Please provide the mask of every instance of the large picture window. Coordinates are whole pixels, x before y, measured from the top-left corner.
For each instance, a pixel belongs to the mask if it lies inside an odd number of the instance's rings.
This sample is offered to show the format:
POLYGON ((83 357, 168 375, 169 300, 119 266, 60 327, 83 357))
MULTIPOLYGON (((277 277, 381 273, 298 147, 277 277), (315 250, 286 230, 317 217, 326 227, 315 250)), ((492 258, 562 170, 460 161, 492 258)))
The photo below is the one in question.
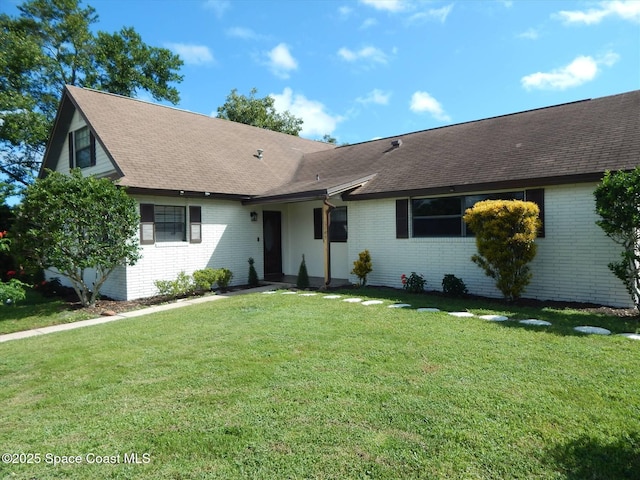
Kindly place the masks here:
POLYGON ((514 192, 506 192, 463 196, 413 199, 411 203, 412 209, 412 231, 413 237, 442 237, 473 236, 473 232, 467 227, 463 219, 464 212, 480 201, 487 200, 525 200, 525 191, 516 191, 514 192))

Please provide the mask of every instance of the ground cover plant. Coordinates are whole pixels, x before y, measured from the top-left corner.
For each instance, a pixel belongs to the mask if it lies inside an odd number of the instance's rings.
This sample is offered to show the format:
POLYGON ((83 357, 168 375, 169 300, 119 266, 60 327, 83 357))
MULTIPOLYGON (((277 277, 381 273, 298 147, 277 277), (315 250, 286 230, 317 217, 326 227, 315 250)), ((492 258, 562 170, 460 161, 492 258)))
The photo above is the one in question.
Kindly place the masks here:
POLYGON ((0 344, 0 442, 6 452, 40 454, 40 464, 0 464, 1 478, 583 478, 634 478, 640 467, 640 404, 637 374, 640 368, 639 343, 620 337, 585 336, 572 331, 572 325, 593 324, 629 331, 625 320, 586 313, 410 294, 400 291, 363 290, 338 292, 342 297, 328 300, 324 295, 250 294, 92 327, 0 344), (553 322, 553 327, 537 328, 450 316, 444 312, 420 312, 411 308, 386 308, 396 302, 507 315, 514 318, 542 317, 553 322), (381 299, 383 304, 366 306, 341 301, 356 292, 361 299, 381 299), (80 464, 52 465, 56 455, 80 455, 80 464))

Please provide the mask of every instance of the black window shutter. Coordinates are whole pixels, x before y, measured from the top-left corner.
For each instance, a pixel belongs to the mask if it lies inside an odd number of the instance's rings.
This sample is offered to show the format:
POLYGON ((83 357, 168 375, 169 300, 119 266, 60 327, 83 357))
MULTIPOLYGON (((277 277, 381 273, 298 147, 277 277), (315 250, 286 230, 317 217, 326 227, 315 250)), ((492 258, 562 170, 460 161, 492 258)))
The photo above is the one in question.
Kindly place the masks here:
POLYGON ((189 206, 189 210, 190 222, 195 223, 201 223, 201 207, 199 206, 189 206))
POLYGON ((74 165, 74 137, 73 132, 69 132, 68 137, 69 160, 69 170, 73 169, 74 165))
POLYGON ((322 208, 314 208, 313 212, 314 226, 314 239, 322 239, 322 208))
POLYGON ((199 206, 189 206, 189 212, 190 232, 189 239, 190 243, 202 243, 201 207, 199 206))
POLYGON ((140 243, 144 245, 155 244, 154 213, 154 204, 140 204, 140 243))
POLYGON ((90 131, 90 165, 95 167, 96 163, 96 145, 95 136, 90 131))
POLYGON ((396 238, 400 239, 404 239, 409 238, 409 234, 408 221, 409 221, 408 214, 409 214, 408 207, 409 203, 408 199, 397 199, 396 202, 396 238))
POLYGON ((530 190, 526 190, 525 195, 526 200, 531 202, 536 203, 539 208, 540 212, 539 217, 541 221, 541 226, 538 231, 538 237, 543 238, 545 237, 544 198, 544 189, 532 189, 530 190))
POLYGON ((154 205, 152 204, 140 204, 140 210, 141 222, 146 223, 153 223, 154 221, 154 205))

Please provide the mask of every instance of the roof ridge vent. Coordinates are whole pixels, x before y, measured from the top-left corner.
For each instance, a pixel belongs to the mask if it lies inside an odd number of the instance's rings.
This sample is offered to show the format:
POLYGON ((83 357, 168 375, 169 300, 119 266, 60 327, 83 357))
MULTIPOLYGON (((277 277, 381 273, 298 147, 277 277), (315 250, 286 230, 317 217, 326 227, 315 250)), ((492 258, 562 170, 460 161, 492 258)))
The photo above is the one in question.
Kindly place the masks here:
POLYGON ((393 148, 398 148, 403 144, 402 139, 396 139, 391 141, 391 144, 393 148))

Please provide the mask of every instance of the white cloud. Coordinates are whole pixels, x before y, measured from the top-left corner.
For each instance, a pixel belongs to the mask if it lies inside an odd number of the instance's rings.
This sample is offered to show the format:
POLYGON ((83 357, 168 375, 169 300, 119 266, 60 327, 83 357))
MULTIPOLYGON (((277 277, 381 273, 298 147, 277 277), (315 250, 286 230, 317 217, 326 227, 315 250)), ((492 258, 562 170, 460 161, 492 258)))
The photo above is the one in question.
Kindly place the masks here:
POLYGON ((332 134, 336 127, 344 118, 340 116, 333 116, 326 112, 326 107, 320 102, 308 99, 303 94, 294 94, 291 88, 286 87, 281 94, 270 94, 274 99, 274 108, 280 112, 288 111, 295 116, 303 119, 301 135, 308 138, 314 138, 321 137, 326 134, 332 134))
POLYGON ((231 4, 229 0, 205 0, 204 7, 208 9, 213 10, 217 17, 222 17, 226 10, 230 8, 231 4))
POLYGON ((360 27, 360 29, 366 29, 374 26, 378 24, 378 22, 376 19, 372 18, 368 18, 364 20, 360 27))
POLYGON ((231 27, 226 30, 226 34, 231 37, 238 38, 245 40, 257 40, 265 37, 255 32, 251 29, 243 27, 231 27))
POLYGON ((409 18, 409 22, 413 23, 425 21, 434 20, 444 23, 449 15, 453 8, 453 4, 448 5, 437 9, 431 9, 421 12, 416 13, 409 18))
POLYGON ((416 113, 422 113, 426 112, 432 115, 436 119, 443 122, 447 122, 452 121, 450 117, 444 110, 439 102, 427 92, 420 91, 416 91, 412 96, 410 104, 410 110, 416 113))
POLYGON ((568 24, 576 23, 580 23, 588 25, 599 23, 607 17, 617 17, 637 23, 640 23, 640 3, 636 0, 616 0, 614 1, 604 1, 599 3, 599 8, 594 8, 586 10, 560 11, 556 16, 568 24))
POLYGON ((532 28, 530 28, 524 32, 523 32, 516 36, 518 36, 518 38, 522 38, 526 39, 535 40, 539 38, 539 33, 536 29, 532 28))
POLYGON ((273 73, 280 78, 289 78, 289 72, 298 69, 298 63, 291 54, 288 46, 284 43, 280 43, 270 51, 269 51, 267 55, 269 59, 269 65, 273 73))
POLYGON ((338 12, 341 18, 347 18, 353 11, 354 10, 350 7, 346 6, 341 6, 338 8, 338 12))
POLYGON ((366 46, 357 51, 351 50, 345 47, 339 49, 338 54, 344 61, 353 62, 360 60, 369 61, 376 63, 386 64, 388 61, 386 54, 381 50, 375 47, 370 46, 366 46))
POLYGON ((213 63, 214 59, 213 55, 208 47, 202 45, 198 45, 179 43, 167 43, 165 46, 179 55, 186 64, 197 65, 201 65, 213 63))
POLYGON ((594 79, 598 73, 601 65, 609 67, 616 63, 619 58, 617 54, 610 52, 596 59, 590 56, 580 56, 576 58, 569 64, 563 67, 547 72, 538 72, 522 77, 521 82, 523 87, 528 90, 536 89, 557 90, 562 90, 573 87, 579 86, 594 79))
POLYGON ((363 104, 369 104, 388 105, 391 94, 390 92, 385 92, 379 89, 375 89, 370 92, 364 97, 357 97, 356 101, 363 104))
POLYGON ((383 10, 391 12, 397 12, 405 10, 408 6, 408 2, 401 0, 360 0, 360 3, 370 6, 378 10, 383 10))

